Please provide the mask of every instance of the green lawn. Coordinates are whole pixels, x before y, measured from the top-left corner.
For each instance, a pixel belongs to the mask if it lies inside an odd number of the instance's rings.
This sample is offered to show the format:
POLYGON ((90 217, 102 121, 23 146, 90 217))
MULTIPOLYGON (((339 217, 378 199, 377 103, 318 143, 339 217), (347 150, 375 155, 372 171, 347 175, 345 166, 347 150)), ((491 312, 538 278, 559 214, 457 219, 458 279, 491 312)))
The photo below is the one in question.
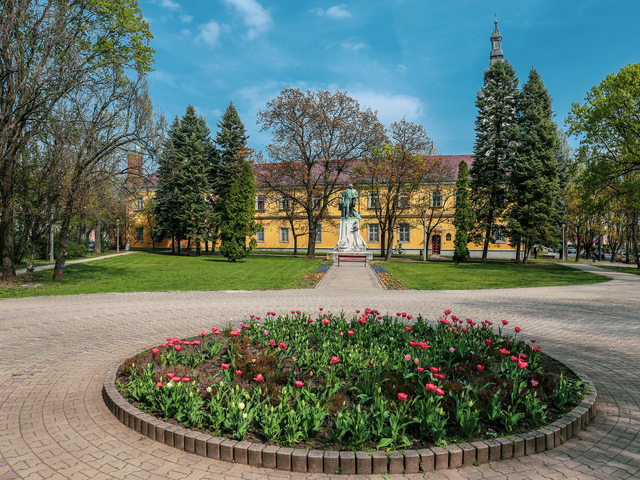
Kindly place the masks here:
POLYGON ((195 290, 285 289, 298 287, 303 277, 318 266, 322 259, 310 260, 288 257, 253 257, 233 263, 220 256, 203 255, 199 257, 175 256, 164 254, 142 252, 130 255, 66 266, 63 281, 57 282, 52 281, 53 269, 35 273, 34 284, 44 284, 39 288, 20 288, 19 285, 9 286, 0 284, 0 298, 52 295, 81 294, 103 292, 161 291, 178 290, 182 291, 195 290))
POLYGON ((612 270, 618 272, 626 273, 631 274, 640 275, 640 270, 636 267, 611 267, 607 266, 597 265, 599 267, 605 269, 612 270))
POLYGON ((381 262, 382 265, 408 288, 422 290, 444 290, 529 287, 585 284, 607 282, 608 278, 557 264, 542 264, 516 265, 512 263, 492 262, 485 264, 473 262, 456 265, 452 263, 438 262, 381 262))

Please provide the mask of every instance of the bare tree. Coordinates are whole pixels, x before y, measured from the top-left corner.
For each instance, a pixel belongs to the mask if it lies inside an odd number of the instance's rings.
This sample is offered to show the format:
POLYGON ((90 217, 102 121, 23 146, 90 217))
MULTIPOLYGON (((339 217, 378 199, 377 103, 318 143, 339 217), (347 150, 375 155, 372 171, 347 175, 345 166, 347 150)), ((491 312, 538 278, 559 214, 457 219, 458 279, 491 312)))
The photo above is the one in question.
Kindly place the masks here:
POLYGON ((352 175, 354 182, 362 186, 369 197, 369 207, 373 210, 380 229, 381 255, 390 260, 394 239, 394 231, 397 227, 399 218, 411 211, 412 199, 427 177, 429 170, 429 163, 424 161, 424 157, 435 153, 434 145, 423 126, 404 120, 394 123, 388 129, 389 139, 368 150, 367 154, 353 170, 352 175))
POLYGON ((371 145, 379 144, 384 137, 383 128, 372 109, 361 109, 358 103, 343 92, 303 92, 298 89, 284 89, 278 97, 267 104, 266 109, 258 112, 258 123, 262 125, 261 130, 272 132, 273 143, 267 146, 270 162, 263 162, 256 170, 256 182, 270 191, 287 196, 293 186, 300 189, 301 194, 295 198, 295 204, 306 213, 308 242, 307 258, 315 258, 315 232, 319 223, 326 215, 330 203, 347 179, 347 173, 371 145))

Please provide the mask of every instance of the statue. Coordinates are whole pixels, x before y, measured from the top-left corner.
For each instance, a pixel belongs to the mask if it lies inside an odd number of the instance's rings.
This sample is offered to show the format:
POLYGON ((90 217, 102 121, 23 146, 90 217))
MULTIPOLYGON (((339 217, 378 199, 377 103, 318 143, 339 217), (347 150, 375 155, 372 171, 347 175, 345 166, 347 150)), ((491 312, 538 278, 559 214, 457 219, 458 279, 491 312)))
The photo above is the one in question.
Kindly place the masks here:
POLYGON ((356 201, 358 197, 358 193, 355 189, 352 184, 349 184, 347 189, 343 193, 341 197, 339 202, 339 206, 341 211, 341 218, 346 219, 350 219, 355 218, 359 220, 361 217, 355 209, 356 205, 356 201))
POLYGON ((341 253, 356 253, 364 255, 370 258, 371 254, 367 254, 367 245, 360 232, 360 223, 361 217, 356 210, 356 205, 358 197, 358 193, 351 183, 339 198, 339 206, 341 213, 339 237, 338 244, 334 250, 334 254, 341 253))

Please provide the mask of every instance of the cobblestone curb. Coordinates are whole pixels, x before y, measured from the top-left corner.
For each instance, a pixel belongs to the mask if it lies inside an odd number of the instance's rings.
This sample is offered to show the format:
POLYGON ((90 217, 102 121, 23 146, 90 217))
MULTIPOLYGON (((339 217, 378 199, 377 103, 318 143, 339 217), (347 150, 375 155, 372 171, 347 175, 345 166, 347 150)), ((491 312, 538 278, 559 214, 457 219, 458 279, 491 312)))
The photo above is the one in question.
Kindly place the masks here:
POLYGON ((148 438, 196 455, 238 464, 261 465, 267 468, 288 471, 332 474, 415 473, 456 468, 526 456, 552 449, 567 442, 573 436, 584 430, 596 415, 597 405, 597 393, 594 385, 583 373, 568 365, 582 380, 586 388, 586 395, 582 402, 570 412, 546 427, 524 434, 478 442, 400 452, 343 452, 294 449, 225 439, 180 428, 160 420, 139 410, 124 399, 114 386, 118 370, 126 358, 114 362, 108 371, 103 385, 102 394, 106 405, 120 422, 148 438))

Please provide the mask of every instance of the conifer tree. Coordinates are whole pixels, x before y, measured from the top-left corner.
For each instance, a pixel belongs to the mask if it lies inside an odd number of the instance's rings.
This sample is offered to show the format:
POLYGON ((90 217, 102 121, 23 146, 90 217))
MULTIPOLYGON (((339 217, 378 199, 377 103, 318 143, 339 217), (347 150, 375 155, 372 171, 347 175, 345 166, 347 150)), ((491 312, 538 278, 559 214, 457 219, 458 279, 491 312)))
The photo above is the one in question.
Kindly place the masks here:
POLYGON ((557 128, 553 121, 552 100, 537 71, 531 69, 527 82, 523 85, 518 107, 518 117, 519 135, 517 149, 511 168, 509 192, 509 223, 512 236, 522 241, 525 264, 528 257, 529 246, 539 243, 548 243, 557 240, 558 231, 555 226, 555 211, 558 194, 558 176, 556 159, 557 143, 557 128))
POLYGON ((458 176, 456 184, 456 192, 455 211, 453 224, 455 228, 454 250, 454 254, 453 258, 456 264, 467 261, 470 255, 468 247, 468 239, 470 230, 473 228, 475 221, 475 215, 469 198, 468 169, 467 163, 464 160, 459 163, 458 176))
POLYGON ((231 101, 218 124, 219 130, 216 136, 215 143, 216 149, 210 154, 210 183, 213 195, 212 202, 214 215, 213 228, 214 246, 217 236, 217 232, 221 227, 222 216, 229 193, 241 170, 243 161, 241 151, 245 149, 248 138, 245 127, 232 101, 231 101))
POLYGON ((485 73, 483 88, 478 94, 476 104, 478 115, 475 122, 476 138, 474 146, 474 162, 470 171, 471 198, 477 222, 470 239, 483 244, 482 261, 486 262, 489 244, 494 242, 493 234, 496 226, 501 220, 506 208, 506 188, 508 180, 508 168, 510 160, 514 156, 518 135, 516 112, 518 93, 518 80, 512 66, 507 61, 497 61, 490 66, 485 73))
MULTIPOLYGON (((221 242, 220 253, 232 262, 245 257, 258 245, 254 236, 260 226, 255 221, 255 206, 254 202, 256 190, 253 172, 249 162, 243 160, 240 174, 232 186, 228 194, 221 217, 220 226, 220 236, 221 242)), ((238 154, 241 159, 246 157, 247 149, 241 149, 238 154)))
POLYGON ((181 120, 176 119, 169 130, 168 140, 159 173, 159 186, 157 207, 159 228, 169 232, 178 239, 187 238, 195 242, 197 255, 199 254, 201 242, 206 238, 211 213, 206 196, 209 190, 208 179, 209 168, 208 159, 212 149, 209 129, 204 119, 196 114, 195 108, 189 104, 181 120))

